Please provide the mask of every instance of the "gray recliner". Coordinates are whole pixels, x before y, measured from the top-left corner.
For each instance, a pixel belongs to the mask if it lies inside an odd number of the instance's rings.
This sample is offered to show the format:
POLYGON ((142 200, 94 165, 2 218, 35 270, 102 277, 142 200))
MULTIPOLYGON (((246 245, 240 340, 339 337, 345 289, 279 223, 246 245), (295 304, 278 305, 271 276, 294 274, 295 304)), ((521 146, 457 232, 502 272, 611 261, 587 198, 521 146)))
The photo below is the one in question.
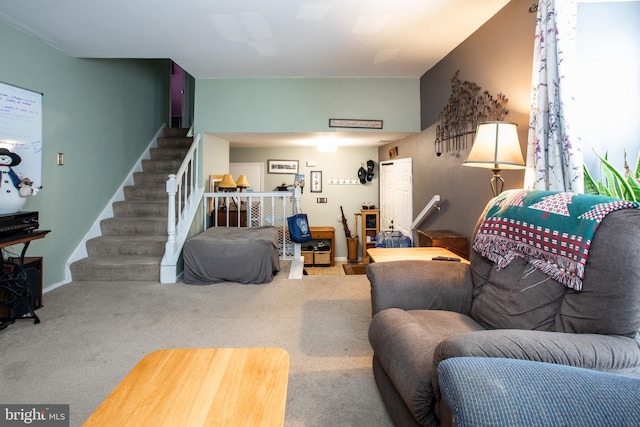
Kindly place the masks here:
POLYGON ((640 209, 624 209, 609 213, 601 222, 592 240, 580 292, 564 286, 518 257, 503 269, 472 250, 470 264, 439 261, 400 261, 369 264, 366 273, 371 284, 372 316, 369 332, 369 340, 374 351, 373 364, 374 377, 388 412, 396 425, 408 426, 413 425, 432 426, 450 424, 450 411, 441 401, 438 387, 437 366, 444 359, 461 356, 512 358, 560 364, 640 377, 640 218, 640 209))

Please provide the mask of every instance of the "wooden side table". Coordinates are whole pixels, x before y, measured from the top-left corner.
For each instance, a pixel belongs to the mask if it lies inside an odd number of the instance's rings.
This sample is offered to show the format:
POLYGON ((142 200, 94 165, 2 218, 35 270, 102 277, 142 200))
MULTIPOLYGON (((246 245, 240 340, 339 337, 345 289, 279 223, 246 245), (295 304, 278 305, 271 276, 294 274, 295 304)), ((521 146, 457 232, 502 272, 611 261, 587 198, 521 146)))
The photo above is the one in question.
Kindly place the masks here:
POLYGON ((418 247, 443 247, 468 260, 469 258, 469 248, 468 241, 466 237, 450 230, 425 230, 427 231, 418 230, 418 247))
MULTIPOLYGON (((303 248, 309 244, 313 244, 313 240, 329 241, 329 248, 330 246, 329 255, 329 266, 335 266, 335 228, 327 226, 309 226, 312 238, 312 241, 307 242, 303 244, 303 248)), ((315 260, 313 264, 319 264, 315 260)), ((322 262, 321 264, 327 264, 322 262)))

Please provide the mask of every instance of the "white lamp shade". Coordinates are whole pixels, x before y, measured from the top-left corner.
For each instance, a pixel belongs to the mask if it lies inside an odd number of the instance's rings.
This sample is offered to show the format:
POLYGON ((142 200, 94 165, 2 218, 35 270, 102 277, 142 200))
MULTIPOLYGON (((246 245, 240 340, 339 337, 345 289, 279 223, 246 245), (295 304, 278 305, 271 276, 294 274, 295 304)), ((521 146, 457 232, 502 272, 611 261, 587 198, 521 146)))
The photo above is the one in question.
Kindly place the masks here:
POLYGON ((496 121, 490 122, 480 123, 477 127, 475 139, 471 150, 463 165, 468 166, 502 170, 507 169, 523 169, 525 164, 519 142, 516 123, 496 121))

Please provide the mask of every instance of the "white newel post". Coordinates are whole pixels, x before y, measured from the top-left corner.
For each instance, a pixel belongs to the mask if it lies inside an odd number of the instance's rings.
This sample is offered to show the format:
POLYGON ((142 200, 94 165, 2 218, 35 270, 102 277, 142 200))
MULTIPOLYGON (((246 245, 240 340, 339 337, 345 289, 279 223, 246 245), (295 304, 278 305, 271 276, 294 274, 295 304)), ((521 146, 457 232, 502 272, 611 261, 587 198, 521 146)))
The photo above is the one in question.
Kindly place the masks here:
MULTIPOLYGON (((300 186, 296 185, 294 189, 294 197, 295 209, 295 213, 300 213, 301 211, 301 190, 300 186)), ((294 246, 294 259, 298 260, 299 259, 301 258, 301 244, 299 243, 295 243, 294 246)))
MULTIPOLYGON (((301 254, 301 243, 294 243, 294 256, 291 262, 289 277, 289 279, 302 279, 303 274, 304 270, 304 260, 301 254)), ((301 190, 300 186, 296 185, 294 189, 294 213, 301 213, 300 199, 301 201, 301 190)))
POLYGON ((166 190, 168 197, 168 215, 167 230, 168 236, 165 251, 173 256, 175 251, 176 231, 176 225, 175 220, 176 216, 175 212, 176 206, 175 207, 176 185, 176 174, 170 174, 166 183, 166 190))

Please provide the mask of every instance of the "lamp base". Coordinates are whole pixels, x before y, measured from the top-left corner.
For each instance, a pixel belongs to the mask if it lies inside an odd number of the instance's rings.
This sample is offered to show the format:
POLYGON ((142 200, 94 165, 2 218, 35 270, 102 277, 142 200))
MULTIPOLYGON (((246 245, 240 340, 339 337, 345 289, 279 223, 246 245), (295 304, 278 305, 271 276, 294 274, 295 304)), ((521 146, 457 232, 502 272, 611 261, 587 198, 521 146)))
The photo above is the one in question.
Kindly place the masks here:
POLYGON ((498 196, 503 190, 504 184, 504 180, 500 175, 500 169, 493 169, 494 174, 490 181, 493 194, 494 197, 498 196))

